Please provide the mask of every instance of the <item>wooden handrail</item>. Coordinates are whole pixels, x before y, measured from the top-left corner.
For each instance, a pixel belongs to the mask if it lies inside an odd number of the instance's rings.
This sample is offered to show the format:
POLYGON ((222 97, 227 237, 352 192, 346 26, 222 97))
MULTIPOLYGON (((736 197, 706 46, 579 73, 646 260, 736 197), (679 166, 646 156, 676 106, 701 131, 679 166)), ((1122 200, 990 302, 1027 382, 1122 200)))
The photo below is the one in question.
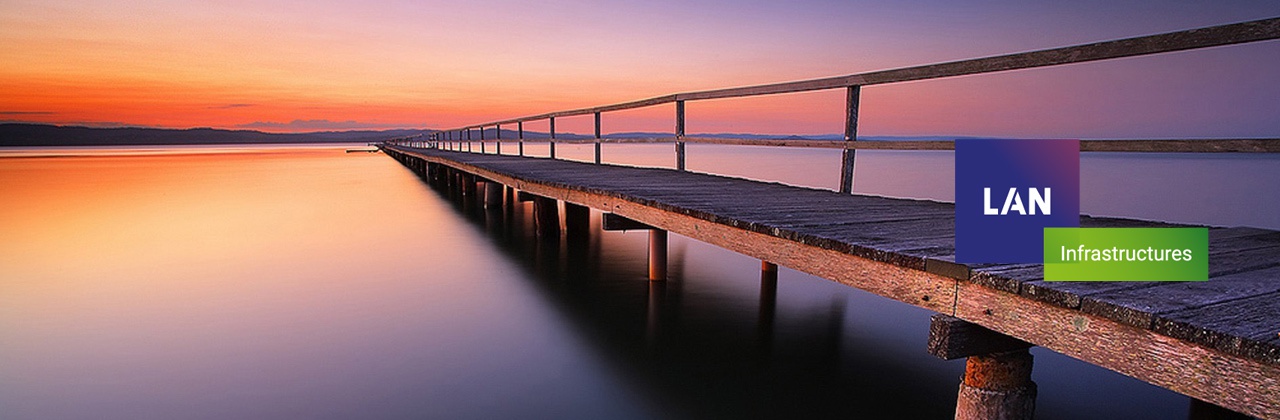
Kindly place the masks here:
MULTIPOLYGON (((658 137, 641 137, 601 138, 599 142, 613 144, 645 144, 678 142, 729 145, 868 150, 954 150, 954 140, 866 140, 853 142, 796 138, 677 137, 673 136, 658 137)), ((1280 138, 1243 138, 1235 139, 1080 139, 1080 148, 1082 152, 1195 153, 1280 153, 1280 138)), ((595 138, 556 139, 556 143, 571 144, 592 144, 596 142, 595 138)), ((473 141, 471 143, 482 143, 515 142, 519 140, 514 139, 473 141)), ((531 143, 546 142, 548 138, 527 138, 520 141, 531 143)), ((412 140, 421 136, 394 138, 388 142, 412 140)))
POLYGON ((1262 41, 1280 39, 1280 17, 1151 35, 1019 53, 816 79, 670 94, 646 99, 586 108, 558 111, 450 129, 440 131, 453 131, 561 117, 574 116, 647 107, 674 102, 769 95, 913 81, 1061 65, 1262 41))

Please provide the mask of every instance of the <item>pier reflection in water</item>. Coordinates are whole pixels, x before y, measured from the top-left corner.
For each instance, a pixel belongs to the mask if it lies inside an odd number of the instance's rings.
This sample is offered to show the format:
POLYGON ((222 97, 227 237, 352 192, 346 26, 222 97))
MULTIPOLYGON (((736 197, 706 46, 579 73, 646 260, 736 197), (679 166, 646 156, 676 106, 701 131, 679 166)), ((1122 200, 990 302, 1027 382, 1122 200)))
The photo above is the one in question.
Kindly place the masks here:
MULTIPOLYGON (((930 313, 784 268, 780 269, 744 256, 672 234, 668 281, 647 280, 647 231, 602 232, 599 212, 592 211, 590 234, 586 237, 540 237, 535 233, 532 203, 511 201, 486 209, 478 203, 483 191, 469 197, 453 195, 453 208, 529 273, 542 299, 552 306, 651 401, 663 414, 695 417, 770 418, 810 415, 858 418, 949 418, 954 408, 955 389, 964 364, 937 360, 924 351, 930 313)), ((1040 418, 1079 418, 1082 413, 1121 413, 1131 411, 1124 407, 1060 410, 1073 398, 1090 399, 1091 389, 1056 390, 1041 403, 1040 418)), ((1048 353, 1038 361, 1052 372, 1066 362, 1070 369, 1087 368, 1089 381, 1116 374, 1048 353)), ((1152 390, 1176 401, 1146 415, 1177 417, 1186 407, 1179 397, 1152 390)), ((1139 383, 1126 385, 1146 390, 1151 386, 1139 383)), ((450 195, 448 188, 435 189, 442 196, 450 195)), ((1052 379, 1040 381, 1061 386, 1052 379)))
MULTIPOLYGON (((7 199, 0 209, 0 418, 9 419, 82 418, 589 418, 756 417, 947 418, 953 408, 963 361, 943 362, 926 354, 928 312, 781 267, 775 286, 762 277, 760 261, 671 234, 668 282, 647 281, 646 231, 602 232, 595 212, 585 241, 573 235, 542 242, 534 234, 532 203, 486 209, 478 201, 460 205, 456 194, 434 189, 383 154, 349 154, 336 150, 249 147, 238 150, 177 148, 160 152, 0 158, 0 189, 7 199)), ((1047 351, 1035 348, 1038 419, 1185 417, 1187 398, 1047 351)), ((839 163, 817 152, 797 151, 781 166, 770 148, 691 148, 690 166, 698 171, 715 162, 726 173, 823 187, 828 180, 804 178, 805 168, 839 163)), ((859 188, 894 188, 898 195, 932 197, 934 186, 912 184, 948 172, 948 154, 867 154, 859 157, 859 188)), ((1258 167, 1237 180, 1251 191, 1274 191, 1277 159, 1247 158, 1224 167, 1258 167)), ((661 165, 670 157, 670 147, 609 147, 604 157, 661 165)), ((1137 158, 1166 171, 1221 171, 1219 162, 1137 158)), ((1163 208, 1188 211, 1180 220, 1201 219, 1196 206, 1176 204, 1179 196, 1164 195, 1163 208)), ((1274 203, 1273 195, 1255 193, 1222 201, 1249 203, 1274 203)), ((1249 224, 1273 227, 1275 212, 1261 212, 1249 224)))

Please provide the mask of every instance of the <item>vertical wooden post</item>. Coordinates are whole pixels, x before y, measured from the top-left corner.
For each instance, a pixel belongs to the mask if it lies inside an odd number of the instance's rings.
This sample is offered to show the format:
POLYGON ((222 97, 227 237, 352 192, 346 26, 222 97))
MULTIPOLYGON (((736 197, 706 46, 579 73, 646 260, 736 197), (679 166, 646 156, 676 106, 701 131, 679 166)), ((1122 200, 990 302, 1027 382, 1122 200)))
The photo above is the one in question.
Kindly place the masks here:
POLYGON ((852 189, 854 170, 855 156, 856 150, 850 147, 857 137, 857 128, 858 112, 860 97, 860 85, 854 85, 847 88, 846 114, 844 139, 846 143, 846 147, 843 151, 842 158, 842 165, 840 187, 839 191, 846 194, 851 193, 852 189))
POLYGON ((452 168, 446 166, 441 168, 441 179, 442 185, 449 194, 452 195, 455 184, 454 174, 452 168))
POLYGON ((555 147, 555 141, 556 137, 555 130, 555 117, 549 117, 549 131, 550 135, 549 146, 549 156, 551 159, 555 159, 556 152, 555 147))
POLYGON ((761 261, 761 276, 758 319, 757 328, 760 339, 760 345, 767 352, 773 341, 773 328, 776 310, 776 305, 778 270, 777 265, 766 261, 761 261))
POLYGON ((679 171, 685 171, 686 167, 685 162, 685 143, 683 140, 685 136, 685 101, 677 99, 676 104, 675 138, 676 136, 676 169, 679 171))
POLYGON ((534 214, 537 236, 544 239, 558 238, 560 233, 558 207, 556 199, 538 196, 534 198, 534 214))
POLYGON ((484 155, 486 146, 485 141, 485 130, 483 126, 481 126, 479 130, 480 134, 480 151, 482 155, 483 153, 484 155))
POLYGON ((478 194, 477 181, 476 176, 465 172, 464 177, 464 195, 469 202, 476 199, 478 194))
POLYGON ((486 180, 484 183, 484 206, 486 210, 500 210, 502 205, 502 184, 486 180))
POLYGON ((651 229, 649 232, 649 250, 648 254, 649 270, 649 279, 652 281, 663 281, 667 279, 668 235, 667 231, 659 229, 651 229))
POLYGON ((594 146, 595 158, 595 164, 601 164, 601 113, 597 111, 594 114, 594 132, 595 142, 594 146))
POLYGON ((517 123, 518 139, 518 156, 524 156, 524 143, 523 122, 521 121, 517 123))
POLYGON ((496 136, 495 134, 496 141, 495 144, 495 154, 501 155, 501 141, 502 137, 501 132, 501 125, 497 124, 495 127, 496 136))
POLYGON ((964 377, 958 394, 955 417, 958 420, 1001 419, 1033 419, 1036 385, 1031 379, 1033 356, 1025 349, 1006 352, 971 356, 967 359, 964 377))
POLYGON ((590 211, 587 207, 567 202, 564 203, 565 220, 565 225, 566 237, 571 241, 584 241, 589 238, 590 226, 590 211))
POLYGON ((514 208, 517 203, 515 196, 515 188, 508 186, 504 186, 505 196, 505 203, 507 208, 514 208))

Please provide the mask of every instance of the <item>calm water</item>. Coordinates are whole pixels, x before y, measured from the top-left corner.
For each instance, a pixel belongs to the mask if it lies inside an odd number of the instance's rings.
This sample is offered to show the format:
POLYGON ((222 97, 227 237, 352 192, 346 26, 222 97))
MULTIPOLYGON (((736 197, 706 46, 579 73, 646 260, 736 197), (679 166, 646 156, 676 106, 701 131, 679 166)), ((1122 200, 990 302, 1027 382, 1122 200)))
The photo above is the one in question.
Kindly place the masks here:
MULTIPOLYGON (((505 418, 672 418, 739 417, 950 418, 963 361, 940 361, 924 353, 929 312, 786 269, 780 273, 775 304, 762 299, 758 260, 671 235, 671 281, 659 286, 646 281, 644 232, 600 233, 587 242, 540 243, 533 238, 528 204, 507 213, 489 213, 456 203, 383 154, 346 153, 340 148, 287 147, 7 152, 0 166, 0 419, 505 418)), ((1277 158, 1085 155, 1083 190, 1085 212, 1280 228, 1277 158)), ((1187 398, 1042 349, 1035 349, 1039 418, 1184 418, 1187 398)), ((831 151, 689 146, 691 169, 823 187, 835 186, 839 156, 831 151)), ((952 180, 950 153, 860 153, 856 190, 889 195, 949 200, 952 180)), ((607 146, 606 161, 670 166, 670 145, 607 146)), ((589 159, 590 147, 560 147, 565 157, 589 159)))

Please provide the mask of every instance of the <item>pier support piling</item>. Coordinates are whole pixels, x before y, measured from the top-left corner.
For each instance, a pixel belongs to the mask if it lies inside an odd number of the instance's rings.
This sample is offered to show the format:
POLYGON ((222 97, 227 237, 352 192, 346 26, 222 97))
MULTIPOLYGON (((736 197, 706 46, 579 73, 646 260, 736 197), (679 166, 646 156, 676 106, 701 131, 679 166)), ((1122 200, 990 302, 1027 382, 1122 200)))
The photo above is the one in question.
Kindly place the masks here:
POLYGON ((773 339, 773 334, 776 309, 778 265, 765 261, 761 261, 761 279, 757 326, 760 347, 766 354, 771 350, 773 339))
POLYGON ((533 201, 534 203, 534 214, 537 236, 544 239, 558 238, 560 233, 559 218, 557 200, 551 198, 536 196, 533 201))
POLYGON ((503 197, 502 184, 490 181, 484 181, 484 206, 486 210, 500 210, 502 207, 503 197))
POLYGON ((463 193, 464 199, 470 201, 475 199, 477 195, 477 181, 474 175, 467 173, 463 173, 462 177, 463 181, 463 193))
POLYGON ((588 239, 590 230, 590 211, 587 207, 566 202, 564 206, 566 237, 571 241, 582 241, 588 239))
POLYGON ((965 374, 958 393, 955 418, 959 420, 1029 420, 1033 418, 1035 398, 1037 392, 1035 383, 1030 380, 1033 356, 1025 349, 1008 352, 974 356, 967 358, 965 374))
POLYGON ((1028 350, 1031 344, 955 317, 939 314, 931 318, 928 352, 945 360, 967 357, 965 373, 958 393, 955 416, 956 420, 1000 419, 1015 420, 1033 418, 1036 393, 1036 384, 1031 381, 1032 357, 1028 350))
POLYGON ((667 230, 653 229, 649 231, 649 249, 648 253, 649 269, 649 280, 654 281, 663 281, 667 279, 667 262, 668 234, 667 230))

